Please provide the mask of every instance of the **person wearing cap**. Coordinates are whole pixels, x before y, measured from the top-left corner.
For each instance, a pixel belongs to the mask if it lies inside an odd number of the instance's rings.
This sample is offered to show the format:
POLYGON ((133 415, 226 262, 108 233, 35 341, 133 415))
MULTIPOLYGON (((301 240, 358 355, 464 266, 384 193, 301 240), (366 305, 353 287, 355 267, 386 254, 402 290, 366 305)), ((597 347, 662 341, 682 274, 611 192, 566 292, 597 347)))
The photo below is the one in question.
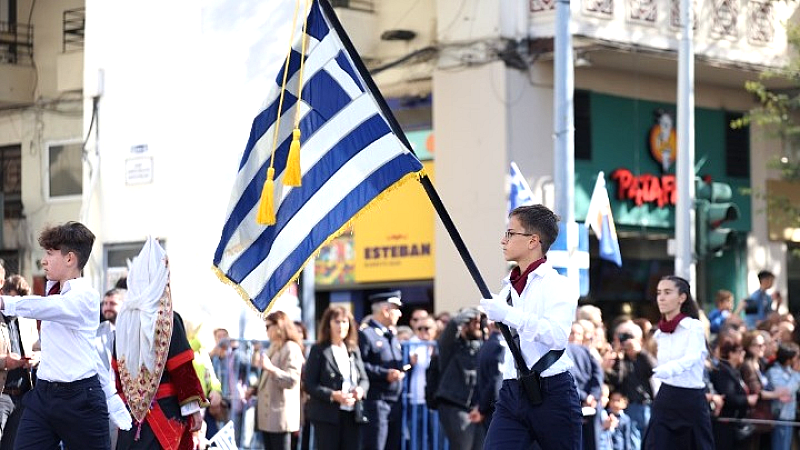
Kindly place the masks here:
MULTIPOLYGON (((509 328, 514 339, 507 344, 521 350, 521 355, 529 369, 541 362, 540 380, 537 384, 534 376, 526 376, 526 385, 521 384, 520 375, 513 362, 504 365, 504 378, 492 420, 485 440, 484 449, 528 448, 534 440, 543 449, 580 449, 582 444, 582 411, 574 378, 568 370, 574 365, 565 351, 577 307, 577 296, 572 294, 566 278, 557 273, 545 255, 558 236, 558 217, 544 205, 532 205, 515 208, 509 215, 508 227, 500 242, 506 260, 517 264, 504 280, 500 293, 480 302, 490 320, 500 322, 509 328)), ((506 352, 507 358, 513 359, 511 352, 506 352)))
POLYGON ((365 369, 369 379, 370 388, 364 403, 364 414, 369 422, 362 432, 362 450, 396 450, 400 448, 402 424, 402 406, 400 400, 403 379, 405 375, 402 365, 402 353, 401 346, 393 330, 402 314, 400 310, 402 305, 399 291, 377 294, 368 297, 372 303, 372 316, 365 327, 359 331, 359 345, 365 369))

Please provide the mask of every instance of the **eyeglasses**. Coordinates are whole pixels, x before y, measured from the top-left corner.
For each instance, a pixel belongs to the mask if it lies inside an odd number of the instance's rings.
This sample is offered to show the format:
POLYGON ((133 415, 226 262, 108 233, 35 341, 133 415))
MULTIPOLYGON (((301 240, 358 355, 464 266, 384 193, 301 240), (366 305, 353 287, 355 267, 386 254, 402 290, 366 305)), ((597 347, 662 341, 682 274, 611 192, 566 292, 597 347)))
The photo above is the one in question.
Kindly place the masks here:
POLYGON ((504 234, 504 239, 506 240, 510 240, 513 236, 517 235, 526 236, 531 236, 534 234, 530 233, 526 233, 518 232, 507 230, 504 234))

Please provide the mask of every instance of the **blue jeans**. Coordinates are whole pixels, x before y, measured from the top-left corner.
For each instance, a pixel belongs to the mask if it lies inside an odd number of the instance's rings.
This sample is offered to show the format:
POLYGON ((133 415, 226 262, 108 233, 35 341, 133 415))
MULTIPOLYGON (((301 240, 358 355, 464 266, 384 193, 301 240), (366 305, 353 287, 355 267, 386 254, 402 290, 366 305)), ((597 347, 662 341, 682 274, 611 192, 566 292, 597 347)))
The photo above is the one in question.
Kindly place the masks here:
POLYGON ((772 435, 772 450, 790 450, 792 442, 792 427, 785 425, 776 425, 773 430, 772 435))
POLYGON ((634 450, 641 448, 641 440, 644 436, 650 420, 651 406, 638 403, 630 403, 624 412, 631 418, 632 426, 638 430, 638 438, 633 437, 634 443, 634 450))
POLYGON ((535 440, 543 450, 563 449, 578 450, 582 445, 582 416, 580 403, 575 385, 574 379, 568 371, 554 376, 543 378, 541 386, 543 401, 540 405, 531 405, 518 380, 503 380, 495 410, 484 445, 484 450, 528 450, 535 440))

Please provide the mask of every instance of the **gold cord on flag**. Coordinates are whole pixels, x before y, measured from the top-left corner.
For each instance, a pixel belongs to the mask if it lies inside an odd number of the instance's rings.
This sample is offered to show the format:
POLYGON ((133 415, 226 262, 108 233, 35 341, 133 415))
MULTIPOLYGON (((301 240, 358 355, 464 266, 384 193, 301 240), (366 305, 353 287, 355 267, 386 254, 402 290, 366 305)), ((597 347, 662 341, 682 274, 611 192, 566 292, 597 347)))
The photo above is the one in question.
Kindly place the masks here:
MULTIPOLYGON (((300 9, 300 0, 297 0, 291 28, 289 50, 286 57, 283 74, 276 121, 273 130, 273 143, 269 166, 265 183, 262 189, 256 221, 260 225, 274 225, 276 221, 274 205, 274 158, 277 146, 283 104, 287 81, 292 48, 294 39, 294 32, 296 25, 297 16, 300 9)), ((290 160, 293 148, 297 139, 297 146, 295 159, 299 178, 299 129, 293 130, 293 139, 290 149, 290 160)), ((302 51, 300 59, 302 69, 305 50, 305 30, 307 23, 307 17, 305 18, 303 30, 303 40, 302 51)), ((301 82, 297 89, 299 93, 302 89, 302 71, 300 77, 301 82)), ((299 95, 296 105, 297 111, 300 108, 299 95)), ((287 172, 291 162, 287 161, 287 172)), ((306 0, 306 6, 309 4, 306 0)), ((286 180, 286 174, 283 179, 286 180)), ((296 185, 299 186, 299 180, 296 185)), ((284 184, 288 184, 285 180, 284 184)))
MULTIPOLYGON (((299 187, 301 184, 300 150, 300 144, 301 132, 299 128, 303 82, 304 68, 304 61, 306 53, 306 45, 308 40, 307 31, 308 15, 306 14, 303 26, 298 84, 297 107, 295 113, 293 136, 289 152, 283 180, 284 185, 289 186, 299 187)), ((308 11, 310 6, 310 0, 306 0, 306 11, 308 11)))

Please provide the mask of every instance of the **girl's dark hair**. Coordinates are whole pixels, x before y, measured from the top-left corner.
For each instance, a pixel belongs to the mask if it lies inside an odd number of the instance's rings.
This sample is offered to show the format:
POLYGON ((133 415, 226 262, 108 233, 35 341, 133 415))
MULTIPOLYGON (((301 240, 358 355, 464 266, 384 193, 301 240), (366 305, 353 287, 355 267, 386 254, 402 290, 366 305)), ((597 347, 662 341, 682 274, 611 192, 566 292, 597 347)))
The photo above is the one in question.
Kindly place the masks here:
POLYGON ((686 294, 686 300, 681 304, 680 312, 694 319, 699 319, 699 309, 691 294, 689 282, 683 278, 673 275, 663 276, 662 280, 672 281, 676 285, 679 294, 686 294))
POLYGON ((719 356, 721 359, 728 360, 732 353, 742 350, 741 337, 738 332, 732 332, 720 337, 717 344, 719 351, 719 356))
MULTIPOLYGON (((277 327, 277 331, 284 343, 287 341, 292 341, 298 344, 302 351, 303 347, 302 337, 292 321, 284 311, 276 311, 267 315, 264 322, 273 322, 277 327)), ((274 348, 272 345, 270 349, 274 348)))
POLYGON ((350 351, 355 350, 358 345, 358 335, 357 333, 358 327, 352 315, 349 310, 342 306, 329 306, 324 312, 320 321, 318 337, 318 344, 323 345, 329 345, 332 343, 331 338, 331 329, 330 320, 335 319, 347 318, 349 325, 348 334, 344 339, 344 343, 350 351))

